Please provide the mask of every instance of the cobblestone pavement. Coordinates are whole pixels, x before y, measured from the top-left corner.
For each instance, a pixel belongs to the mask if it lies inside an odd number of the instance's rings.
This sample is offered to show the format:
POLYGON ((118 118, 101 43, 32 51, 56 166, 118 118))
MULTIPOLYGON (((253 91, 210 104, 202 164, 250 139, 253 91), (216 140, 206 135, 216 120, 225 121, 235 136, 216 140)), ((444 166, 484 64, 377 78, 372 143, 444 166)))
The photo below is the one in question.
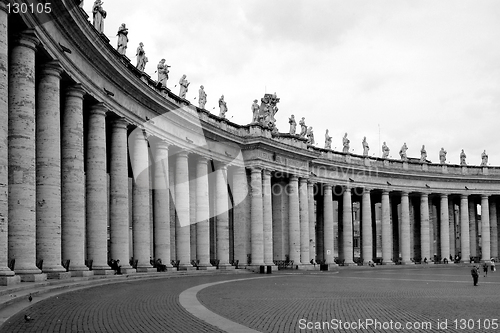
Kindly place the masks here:
MULTIPOLYGON (((282 271, 272 274, 273 278, 228 282, 203 289, 198 294, 198 299, 210 310, 245 326, 263 332, 465 332, 500 332, 500 328, 491 329, 494 318, 500 327, 500 273, 491 273, 485 278, 481 275, 478 287, 473 287, 469 267, 399 267, 388 268, 342 268, 338 274, 318 271, 297 274, 293 271, 282 271), (343 329, 337 329, 332 325, 324 330, 307 328, 323 322, 338 323, 341 319, 344 324, 343 329), (419 329, 404 329, 407 323, 423 326, 419 329), (401 330, 390 329, 391 321, 393 329, 399 322, 404 326, 401 330), (438 330, 438 323, 447 325, 447 329, 438 330), (365 326, 352 328, 353 322, 365 326), (372 326, 367 326, 370 320, 374 321, 372 326), (432 327, 424 327, 425 323, 429 323, 432 327), (490 329, 483 329, 489 323, 490 329), (352 324, 348 329, 346 322, 352 324), (459 328, 465 324, 465 329, 459 328)), ((208 324, 187 312, 179 303, 179 294, 188 288, 206 283, 242 279, 241 275, 226 274, 222 275, 197 276, 127 282, 91 288, 63 294, 37 303, 12 317, 0 328, 1 332, 223 332, 216 327, 208 324), (23 319, 26 313, 35 320, 27 322, 23 319)))

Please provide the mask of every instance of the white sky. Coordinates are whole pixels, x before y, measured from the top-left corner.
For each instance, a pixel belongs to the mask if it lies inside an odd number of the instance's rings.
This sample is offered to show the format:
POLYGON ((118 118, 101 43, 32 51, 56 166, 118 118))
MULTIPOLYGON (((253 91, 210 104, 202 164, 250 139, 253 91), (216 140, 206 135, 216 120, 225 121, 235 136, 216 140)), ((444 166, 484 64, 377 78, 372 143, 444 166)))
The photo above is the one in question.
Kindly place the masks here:
MULTIPOLYGON (((409 157, 420 157, 420 148, 425 144, 429 161, 439 162, 439 148, 444 147, 448 153, 447 163, 458 164, 461 149, 465 150, 468 165, 480 165, 482 152, 485 148, 491 165, 500 165, 500 121, 500 1, 476 1, 444 0, 437 1, 327 0, 108 0, 102 6, 107 12, 104 31, 115 48, 117 40, 116 34, 121 23, 125 23, 129 29, 127 55, 135 66, 135 50, 142 41, 149 61, 145 71, 156 80, 156 66, 162 57, 171 66, 168 87, 178 95, 180 77, 185 73, 190 83, 187 99, 197 106, 198 88, 202 83, 208 95, 206 109, 218 115, 217 101, 223 93, 228 107, 227 118, 238 124, 249 124, 252 118, 251 107, 254 98, 259 100, 266 93, 276 93, 281 100, 276 118, 280 132, 289 132, 288 117, 293 113, 297 120, 304 116, 308 126, 313 126, 318 147, 324 147, 324 130, 329 129, 335 150, 342 150, 342 137, 347 131, 354 153, 361 154, 364 135, 370 145, 370 155, 381 156, 380 146, 384 140, 391 150, 391 157, 400 159, 398 153, 403 143, 407 143, 409 157)), ((84 7, 92 20, 92 0, 86 0, 84 7)))

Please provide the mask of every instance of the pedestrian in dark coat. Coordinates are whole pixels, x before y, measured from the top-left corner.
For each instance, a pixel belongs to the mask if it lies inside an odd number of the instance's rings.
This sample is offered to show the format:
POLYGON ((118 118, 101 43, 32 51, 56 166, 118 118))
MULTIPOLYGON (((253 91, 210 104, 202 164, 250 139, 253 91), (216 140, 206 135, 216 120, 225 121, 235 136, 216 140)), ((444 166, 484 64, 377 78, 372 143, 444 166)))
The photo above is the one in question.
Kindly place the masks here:
POLYGON ((474 265, 471 270, 471 274, 473 279, 474 286, 477 286, 478 282, 478 278, 479 274, 478 271, 478 267, 477 267, 474 265))

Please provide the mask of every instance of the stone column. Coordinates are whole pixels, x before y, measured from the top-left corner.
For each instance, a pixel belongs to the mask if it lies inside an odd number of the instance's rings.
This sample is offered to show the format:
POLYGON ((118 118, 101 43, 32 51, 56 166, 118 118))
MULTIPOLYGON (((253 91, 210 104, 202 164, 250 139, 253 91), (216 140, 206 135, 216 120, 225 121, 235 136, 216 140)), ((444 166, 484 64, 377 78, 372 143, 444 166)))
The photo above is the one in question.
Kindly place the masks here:
POLYGON ((163 264, 168 268, 172 267, 170 260, 171 256, 170 243, 170 202, 169 193, 170 189, 169 178, 169 163, 168 158, 169 148, 169 144, 163 140, 157 139, 154 144, 155 153, 154 156, 155 162, 154 166, 153 187, 154 193, 153 212, 154 234, 154 251, 156 259, 161 259, 163 264))
POLYGON ((425 257, 429 262, 430 258, 430 242, 429 219, 429 212, 428 193, 422 193, 420 203, 420 223, 421 223, 420 227, 421 233, 420 231, 421 241, 421 260, 424 261, 425 257))
POLYGON ((117 119, 112 122, 111 137, 110 180, 110 203, 109 207, 110 211, 110 251, 111 259, 119 260, 122 267, 122 273, 126 273, 135 272, 131 268, 129 264, 130 255, 129 250, 129 208, 128 185, 127 129, 128 123, 123 119, 117 119))
POLYGON ((372 256, 373 252, 373 246, 372 219, 371 204, 370 189, 365 188, 362 195, 362 201, 361 232, 362 238, 361 255, 364 265, 370 261, 374 261, 372 256))
POLYGON ((264 249, 264 261, 266 265, 274 265, 273 258, 273 245, 272 222, 273 224, 272 215, 272 209, 271 186, 271 172, 268 170, 263 170, 263 227, 264 249))
POLYGON ((453 199, 449 200, 448 201, 448 206, 449 226, 448 224, 449 232, 449 236, 450 256, 451 254, 453 260, 458 253, 456 245, 456 233, 457 235, 455 228, 455 210, 454 206, 453 199))
POLYGON ((299 198, 298 177, 292 174, 289 179, 288 189, 289 195, 289 252, 290 260, 293 260, 294 264, 300 264, 300 222, 299 218, 300 214, 299 207, 299 198))
POLYGON ((323 187, 324 204, 323 215, 324 225, 323 229, 324 249, 324 253, 325 263, 329 265, 335 264, 334 257, 334 251, 335 247, 334 240, 334 226, 332 192, 332 186, 326 183, 323 187))
POLYGON ((36 211, 36 226, 37 260, 43 260, 43 272, 50 273, 49 277, 56 278, 60 277, 59 273, 66 272, 61 263, 61 148, 60 89, 61 69, 58 62, 54 61, 44 65, 41 70, 41 76, 38 86, 38 96, 36 118, 36 198, 37 202, 36 211))
POLYGON ((470 260, 470 252, 469 229, 469 213, 468 196, 462 193, 460 201, 460 229, 461 235, 460 233, 461 255, 460 253, 462 263, 468 263, 470 260))
POLYGON ((150 186, 149 175, 149 159, 148 144, 145 131, 136 129, 129 135, 129 144, 133 147, 130 158, 134 173, 133 176, 134 179, 132 193, 132 207, 133 241, 133 256, 134 260, 138 260, 137 268, 137 272, 145 272, 152 271, 152 266, 150 262, 151 253, 150 234, 150 211, 149 190, 150 186))
POLYGON ((36 220, 35 213, 36 209, 35 168, 35 48, 39 41, 31 31, 16 36, 11 53, 9 68, 9 77, 8 146, 8 228, 9 258, 15 260, 15 273, 24 275, 20 279, 24 281, 43 280, 46 276, 34 277, 41 272, 36 266, 36 220))
POLYGON ((383 190, 382 195, 381 204, 381 208, 382 214, 381 218, 382 246, 382 256, 383 264, 393 264, 392 255, 392 229, 390 217, 390 206, 389 193, 387 190, 383 190))
POLYGON ((309 258, 316 260, 316 231, 315 227, 316 221, 314 201, 314 184, 309 181, 307 185, 308 189, 308 201, 309 223, 309 241, 308 239, 309 247, 309 258))
POLYGON ((477 229, 476 206, 475 198, 474 196, 468 201, 469 207, 469 230, 470 252, 470 256, 474 257, 478 256, 478 242, 477 229))
POLYGON ((219 261, 219 269, 223 269, 234 268, 229 263, 229 214, 228 197, 227 166, 220 163, 216 163, 216 171, 215 175, 216 179, 216 187, 215 191, 216 195, 215 199, 216 203, 216 208, 215 212, 216 216, 216 228, 217 240, 216 244, 217 248, 217 258, 219 261))
POLYGON ((179 270, 189 270, 195 268, 191 265, 190 258, 190 212, 189 189, 189 172, 188 151, 179 151, 176 156, 175 181, 175 208, 177 212, 178 219, 176 222, 176 248, 177 260, 180 260, 179 270))
POLYGON ((449 213, 448 194, 441 194, 440 211, 441 215, 440 224, 440 231, 441 253, 441 259, 442 261, 445 257, 448 261, 450 256, 449 231, 449 213))
POLYGON ((19 282, 20 278, 14 276, 14 272, 8 268, 8 184, 8 91, 8 15, 6 5, 10 2, 6 0, 1 0, 0 3, 0 285, 7 285, 19 282))
POLYGON ((107 235, 108 213, 107 181, 106 164, 107 159, 106 154, 106 127, 105 125, 106 109, 103 103, 99 103, 92 106, 89 117, 88 124, 86 171, 86 210, 87 232, 87 258, 93 261, 92 265, 94 274, 113 274, 107 263, 107 235))
POLYGON ((482 251, 481 262, 489 261, 491 257, 491 251, 490 244, 491 246, 490 235, 490 219, 489 206, 488 195, 481 195, 481 245, 482 251))
POLYGON ((308 195, 307 180, 306 178, 300 178, 299 185, 299 200, 300 222, 300 259, 302 264, 309 264, 309 208, 308 195))
POLYGON ((401 232, 400 230, 401 235, 400 244, 401 250, 402 264, 411 264, 411 243, 410 239, 411 235, 410 230, 410 206, 408 192, 404 191, 401 194, 401 232))
POLYGON ((263 208, 262 185, 262 180, 261 169, 257 168, 251 168, 251 191, 252 195, 251 202, 251 262, 252 266, 259 265, 264 265, 264 256, 263 252, 264 248, 263 239, 263 208))
POLYGON ((245 265, 247 262, 247 254, 251 251, 247 247, 247 237, 249 236, 247 232, 247 226, 250 225, 251 218, 250 213, 250 201, 246 169, 243 167, 235 167, 233 171, 233 188, 232 186, 234 205, 233 211, 234 217, 234 259, 239 261, 239 265, 245 265))
POLYGON ((94 274, 84 265, 85 259, 85 232, 86 228, 85 217, 86 212, 85 203, 84 146, 83 101, 84 91, 81 86, 78 84, 68 88, 65 97, 65 104, 62 119, 62 141, 61 153, 62 175, 61 191, 62 195, 62 257, 63 261, 70 260, 69 270, 73 276, 86 276, 94 274))
POLYGON ((497 257, 499 256, 498 247, 498 229, 497 210, 497 206, 496 201, 492 198, 489 208, 490 214, 490 232, 491 252, 491 256, 493 257, 497 257))
POLYGON ((197 234, 196 241, 197 241, 196 248, 196 256, 199 261, 198 265, 199 269, 207 270, 208 269, 215 269, 215 267, 210 264, 210 244, 209 221, 210 214, 209 207, 209 195, 208 172, 207 164, 209 159, 201 155, 196 162, 196 216, 197 226, 196 230, 197 234))
POLYGON ((352 211, 351 190, 348 186, 343 193, 343 207, 342 226, 343 236, 342 238, 343 242, 342 246, 343 250, 343 257, 345 265, 349 265, 354 264, 353 259, 353 238, 352 211))

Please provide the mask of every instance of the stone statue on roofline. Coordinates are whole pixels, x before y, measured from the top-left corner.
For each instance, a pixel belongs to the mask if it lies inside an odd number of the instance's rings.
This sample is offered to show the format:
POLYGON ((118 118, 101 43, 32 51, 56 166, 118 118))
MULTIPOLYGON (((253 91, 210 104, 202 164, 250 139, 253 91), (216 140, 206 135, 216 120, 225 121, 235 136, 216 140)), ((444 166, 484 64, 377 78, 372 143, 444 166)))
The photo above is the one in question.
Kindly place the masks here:
POLYGON ((252 111, 252 123, 259 123, 260 113, 260 106, 258 105, 258 101, 259 100, 255 99, 251 107, 252 111))
POLYGON ((464 151, 464 149, 462 149, 460 155, 460 165, 463 166, 467 165, 466 160, 466 155, 464 151))
POLYGON ((368 156, 369 148, 369 146, 367 142, 366 138, 365 136, 362 142, 363 152, 363 156, 366 157, 368 156))
POLYGON ((92 10, 93 16, 93 25, 99 33, 104 33, 104 19, 105 19, 107 15, 106 11, 102 8, 103 2, 100 0, 95 0, 92 10))
POLYGON ((403 161, 407 161, 408 160, 407 156, 407 152, 408 148, 406 144, 407 143, 404 143, 399 152, 401 160, 403 161))
POLYGON ((443 150, 445 149, 443 148, 442 147, 439 153, 439 159, 441 164, 445 164, 446 163, 446 159, 447 151, 443 150))
POLYGON ((307 143, 311 145, 314 145, 315 143, 314 137, 313 128, 311 125, 307 130, 307 139, 308 137, 307 143))
POLYGON ((148 61, 144 49, 144 45, 141 41, 136 51, 137 61, 137 63, 136 68, 140 71, 144 72, 146 64, 148 61))
POLYGON ((481 166, 487 166, 488 162, 488 154, 487 156, 485 149, 481 155, 482 163, 481 161, 481 166))
POLYGON ((207 99, 207 95, 205 91, 204 92, 204 87, 205 86, 201 85, 199 91, 199 99, 198 97, 199 107, 202 109, 204 109, 206 104, 207 99))
POLYGON ((349 146, 350 142, 350 141, 347 137, 348 134, 346 132, 343 138, 343 153, 349 153, 350 145, 349 146))
POLYGON ((386 142, 383 142, 382 149, 382 158, 388 158, 390 151, 389 147, 386 144, 386 142))
POLYGON ((296 121, 294 115, 291 115, 291 117, 289 119, 290 128, 289 133, 291 135, 296 135, 296 125, 297 127, 296 121))
POLYGON ((331 149, 332 138, 329 134, 329 130, 327 129, 326 128, 325 139, 325 144, 324 148, 327 149, 331 149))
POLYGON ((125 23, 122 23, 119 29, 117 34, 118 38, 117 46, 117 50, 121 55, 125 55, 126 53, 127 46, 128 42, 128 27, 127 29, 125 23))
POLYGON ((222 95, 218 102, 220 110, 219 117, 224 118, 225 118, 225 115, 228 109, 227 110, 227 105, 224 99, 224 95, 222 95))
POLYGON ((422 163, 426 163, 427 161, 427 153, 425 147, 425 145, 422 145, 421 152, 420 162, 422 163))
POLYGON ((265 127, 269 128, 274 133, 279 132, 276 126, 276 122, 275 115, 278 111, 277 103, 281 100, 277 97, 276 93, 272 94, 268 94, 266 93, 262 99, 261 97, 261 104, 260 106, 258 122, 265 127))
POLYGON ((182 98, 186 98, 186 94, 188 90, 188 85, 189 87, 190 82, 187 81, 186 76, 184 73, 183 75, 179 81, 180 89, 180 91, 179 96, 182 98))
POLYGON ((165 59, 161 59, 157 66, 158 79, 158 83, 162 84, 161 85, 161 86, 166 87, 167 85, 167 81, 169 77, 168 75, 169 73, 169 69, 167 68, 171 67, 164 62, 166 61, 165 59))
POLYGON ((307 127, 305 121, 305 117, 302 117, 300 121, 299 120, 299 124, 301 127, 300 137, 306 137, 307 131, 307 127))

